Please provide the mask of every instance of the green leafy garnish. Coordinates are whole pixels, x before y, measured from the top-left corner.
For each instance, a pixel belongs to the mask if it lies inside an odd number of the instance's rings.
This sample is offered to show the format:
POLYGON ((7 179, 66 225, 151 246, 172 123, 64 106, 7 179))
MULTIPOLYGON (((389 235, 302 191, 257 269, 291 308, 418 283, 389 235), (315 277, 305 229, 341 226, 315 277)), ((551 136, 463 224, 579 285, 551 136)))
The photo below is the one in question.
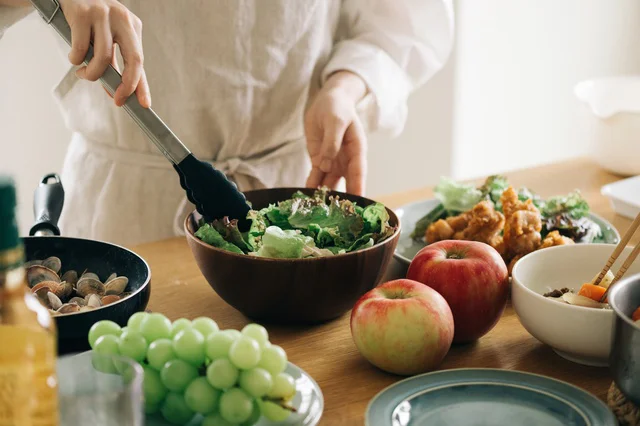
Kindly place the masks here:
POLYGON ((472 185, 466 184, 458 183, 448 178, 443 177, 435 189, 435 196, 443 205, 446 210, 452 212, 462 212, 470 210, 483 199, 483 192, 472 185))
POLYGON ((370 247, 392 236, 398 228, 389 224, 389 215, 383 204, 375 203, 365 207, 358 206, 353 202, 329 195, 325 187, 314 192, 313 197, 300 192, 294 193, 291 198, 258 210, 251 210, 247 217, 251 224, 249 230, 244 233, 240 232, 237 221, 224 218, 210 224, 202 223, 195 235, 208 244, 234 252, 274 258, 300 258, 326 256, 345 253, 370 247))
POLYGON ((560 214, 567 214, 574 219, 579 219, 585 216, 589 213, 589 205, 584 199, 579 191, 575 191, 565 196, 559 196, 553 197, 547 200, 541 210, 543 217, 551 217, 560 214))
POLYGON ((231 243, 226 241, 220 233, 212 226, 206 223, 195 232, 195 236, 200 239, 204 242, 213 246, 221 249, 239 254, 245 254, 240 248, 235 245, 231 243))

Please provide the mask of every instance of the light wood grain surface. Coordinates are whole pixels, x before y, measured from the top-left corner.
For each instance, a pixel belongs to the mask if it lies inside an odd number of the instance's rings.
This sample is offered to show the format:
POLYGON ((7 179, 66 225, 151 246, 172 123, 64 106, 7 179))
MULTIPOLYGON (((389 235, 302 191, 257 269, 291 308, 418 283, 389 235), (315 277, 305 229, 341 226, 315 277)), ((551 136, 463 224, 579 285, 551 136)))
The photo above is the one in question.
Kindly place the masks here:
MULTIPOLYGON (((272 342, 281 346, 287 351, 290 360, 308 372, 320 384, 325 400, 325 409, 320 425, 363 425, 364 414, 368 403, 375 394, 402 378, 379 371, 362 358, 354 345, 350 334, 348 314, 332 322, 314 327, 268 327, 272 342)), ((538 373, 566 381, 585 389, 604 400, 611 379, 607 368, 586 367, 566 361, 528 334, 519 322, 512 308, 508 306, 502 318, 493 330, 474 344, 453 347, 442 365, 442 369, 473 367, 500 368, 538 373)), ((222 328, 240 328, 249 322, 246 318, 218 297, 199 272, 185 239, 179 238, 132 248, 149 262, 152 270, 152 291, 149 309, 163 313, 173 320, 182 317, 192 319, 199 316, 207 316, 216 320, 222 328)), ((544 197, 566 193, 575 189, 580 189, 594 211, 613 223, 622 235, 632 222, 615 214, 606 198, 599 193, 601 187, 620 178, 603 171, 587 159, 567 162, 506 174, 516 187, 527 186, 544 197)), ((432 189, 426 188, 420 190, 380 197, 380 201, 393 208, 415 201, 433 197, 432 189)), ((631 243, 636 244, 640 239, 636 235, 631 243)))

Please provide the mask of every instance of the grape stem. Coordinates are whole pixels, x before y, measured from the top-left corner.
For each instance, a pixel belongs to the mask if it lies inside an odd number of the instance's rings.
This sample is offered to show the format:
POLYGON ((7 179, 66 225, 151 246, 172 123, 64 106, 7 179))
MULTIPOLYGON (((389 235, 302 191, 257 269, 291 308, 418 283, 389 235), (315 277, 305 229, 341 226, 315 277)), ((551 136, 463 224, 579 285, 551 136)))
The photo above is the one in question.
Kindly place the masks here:
POLYGON ((267 402, 271 402, 279 406, 284 409, 288 410, 292 412, 297 412, 296 408, 288 404, 284 399, 280 398, 274 398, 262 397, 263 401, 267 402))

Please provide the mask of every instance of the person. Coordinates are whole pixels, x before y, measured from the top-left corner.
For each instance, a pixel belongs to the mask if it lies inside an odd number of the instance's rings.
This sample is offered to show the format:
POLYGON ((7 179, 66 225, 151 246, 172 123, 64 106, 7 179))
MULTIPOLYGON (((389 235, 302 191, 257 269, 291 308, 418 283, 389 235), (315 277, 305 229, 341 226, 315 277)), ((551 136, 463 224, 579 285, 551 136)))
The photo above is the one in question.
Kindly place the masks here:
MULTIPOLYGON (((187 201, 175 171, 121 107, 131 94, 145 107, 151 106, 193 153, 227 174, 244 191, 259 188, 283 186, 337 187, 344 177, 347 192, 359 195, 365 192, 367 135, 382 130, 392 137, 400 133, 406 120, 408 95, 435 74, 447 61, 453 42, 453 9, 450 0, 218 0, 177 2, 173 0, 58 0, 72 31, 72 48, 59 39, 63 52, 68 52, 69 68, 53 91, 72 136, 61 172, 67 195, 60 225, 65 235, 95 239, 130 245, 171 237, 182 232, 184 219, 193 207, 187 201), (111 62, 122 74, 122 82, 112 99, 105 95, 102 86, 96 82, 111 62), (95 57, 85 66, 82 62, 90 42, 94 45, 95 57)), ((0 31, 33 11, 26 0, 0 0, 0 31)))

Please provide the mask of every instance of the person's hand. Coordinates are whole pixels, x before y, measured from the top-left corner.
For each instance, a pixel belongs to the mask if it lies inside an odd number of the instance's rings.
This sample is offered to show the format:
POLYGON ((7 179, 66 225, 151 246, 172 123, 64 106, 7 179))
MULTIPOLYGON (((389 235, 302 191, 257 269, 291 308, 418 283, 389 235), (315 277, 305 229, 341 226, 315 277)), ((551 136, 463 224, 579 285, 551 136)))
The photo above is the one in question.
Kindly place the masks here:
POLYGON ((336 189, 341 178, 346 178, 346 191, 356 195, 364 195, 367 166, 366 159, 367 143, 365 131, 356 111, 356 104, 366 93, 366 86, 360 77, 348 71, 340 71, 333 74, 316 96, 306 114, 304 123, 308 150, 312 164, 312 169, 307 180, 307 187, 326 186, 331 189, 336 189))
POLYGON ((80 78, 92 81, 98 80, 110 64, 115 65, 115 47, 117 43, 123 58, 124 68, 122 75, 122 82, 113 96, 116 105, 122 106, 128 97, 135 92, 140 104, 145 107, 150 107, 151 101, 146 75, 143 66, 142 37, 142 23, 137 17, 117 0, 60 0, 60 5, 71 29, 72 43, 69 59, 73 65, 82 65, 90 43, 93 42, 94 56, 87 66, 83 66, 77 70, 76 75, 80 78))

